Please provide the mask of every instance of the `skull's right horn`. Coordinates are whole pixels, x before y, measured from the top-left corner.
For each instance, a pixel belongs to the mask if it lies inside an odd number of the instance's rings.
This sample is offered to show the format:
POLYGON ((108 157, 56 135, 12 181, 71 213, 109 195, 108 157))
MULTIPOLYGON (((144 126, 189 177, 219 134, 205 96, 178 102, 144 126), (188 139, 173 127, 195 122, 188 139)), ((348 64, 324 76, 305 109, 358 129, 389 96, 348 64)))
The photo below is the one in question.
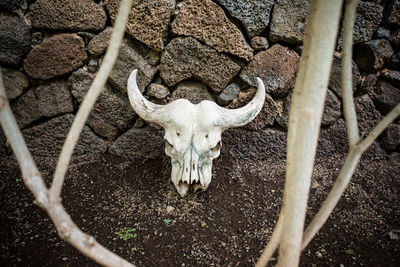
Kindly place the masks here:
POLYGON ((129 100, 133 108, 138 115, 143 119, 149 122, 153 122, 158 124, 162 126, 166 123, 166 105, 161 105, 155 104, 151 102, 144 98, 139 89, 137 85, 136 79, 137 73, 137 68, 131 72, 128 80, 127 87, 128 94, 129 100))

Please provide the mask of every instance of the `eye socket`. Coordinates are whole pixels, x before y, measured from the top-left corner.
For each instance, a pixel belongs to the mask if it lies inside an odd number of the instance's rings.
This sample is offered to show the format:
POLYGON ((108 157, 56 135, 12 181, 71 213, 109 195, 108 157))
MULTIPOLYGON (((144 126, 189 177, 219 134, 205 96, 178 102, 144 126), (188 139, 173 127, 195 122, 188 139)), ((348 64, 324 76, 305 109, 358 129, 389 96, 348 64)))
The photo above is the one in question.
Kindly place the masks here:
POLYGON ((214 148, 213 147, 211 151, 213 152, 211 153, 217 153, 220 149, 222 146, 222 144, 220 140, 214 148))

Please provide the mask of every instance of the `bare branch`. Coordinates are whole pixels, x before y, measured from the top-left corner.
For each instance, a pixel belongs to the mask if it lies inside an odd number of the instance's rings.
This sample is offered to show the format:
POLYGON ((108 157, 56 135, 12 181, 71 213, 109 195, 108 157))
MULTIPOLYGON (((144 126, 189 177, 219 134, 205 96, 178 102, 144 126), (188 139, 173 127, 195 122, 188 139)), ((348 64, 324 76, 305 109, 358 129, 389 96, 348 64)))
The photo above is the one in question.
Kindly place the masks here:
POLYGON ((255 267, 260 267, 267 266, 268 263, 273 254, 276 250, 278 248, 282 232, 283 218, 283 217, 282 213, 281 213, 274 229, 271 238, 268 243, 257 263, 255 267))
POLYGON ((55 200, 60 197, 60 195, 64 179, 72 154, 88 116, 101 91, 104 86, 113 67, 119 52, 120 47, 128 17, 132 4, 132 0, 122 0, 119 8, 118 15, 115 22, 114 27, 109 46, 105 55, 101 66, 87 94, 80 107, 63 146, 57 165, 52 185, 50 189, 50 199, 55 200))
POLYGON ((347 0, 346 5, 344 24, 343 58, 342 67, 343 100, 347 128, 350 146, 350 150, 347 156, 344 164, 334 185, 319 211, 306 229, 304 233, 302 244, 302 250, 306 247, 320 229, 323 226, 339 200, 350 180, 360 159, 362 154, 394 119, 400 115, 400 103, 370 132, 369 136, 360 142, 359 137, 357 121, 352 93, 351 80, 352 82, 351 63, 352 35, 355 16, 358 0, 347 0))
POLYGON ((386 128, 386 127, 398 117, 400 116, 400 103, 398 103, 392 111, 386 115, 382 121, 372 130, 366 138, 359 143, 359 147, 362 154, 369 146, 373 145, 372 144, 375 140, 386 128))
POLYGON ((82 232, 73 222, 59 201, 52 201, 48 196, 48 190, 31 156, 13 115, 6 96, 0 69, 0 122, 7 138, 15 154, 20 167, 25 185, 28 187, 35 197, 35 202, 48 213, 54 224, 60 237, 76 248, 81 252, 98 263, 107 266, 134 266, 102 246, 92 237, 82 232))
POLYGON ((357 7, 359 0, 345 0, 345 12, 343 26, 344 30, 343 34, 342 53, 342 92, 343 98, 344 114, 346 122, 346 126, 349 139, 349 147, 355 145, 359 140, 359 132, 358 128, 357 117, 354 105, 352 85, 352 55, 353 33, 355 17, 357 7))

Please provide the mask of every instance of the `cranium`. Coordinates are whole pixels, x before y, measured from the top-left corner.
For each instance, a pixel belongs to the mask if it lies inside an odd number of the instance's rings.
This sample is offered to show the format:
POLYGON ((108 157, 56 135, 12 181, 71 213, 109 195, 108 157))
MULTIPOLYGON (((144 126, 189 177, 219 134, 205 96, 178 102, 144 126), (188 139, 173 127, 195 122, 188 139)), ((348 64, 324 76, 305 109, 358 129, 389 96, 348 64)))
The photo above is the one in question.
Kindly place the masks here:
POLYGON ((256 94, 252 101, 243 107, 231 110, 223 108, 211 101, 203 101, 195 105, 185 99, 178 99, 166 105, 160 105, 152 103, 143 97, 138 88, 136 81, 137 70, 134 70, 130 75, 127 86, 129 99, 131 104, 138 115, 146 121, 158 124, 164 128, 165 132, 165 152, 171 159, 172 168, 171 179, 178 192, 182 197, 186 195, 191 186, 195 192, 200 189, 205 190, 209 186, 212 176, 212 161, 220 155, 221 144, 221 135, 223 131, 229 128, 242 126, 248 123, 254 119, 263 107, 265 96, 264 83, 257 77, 258 89, 256 94))

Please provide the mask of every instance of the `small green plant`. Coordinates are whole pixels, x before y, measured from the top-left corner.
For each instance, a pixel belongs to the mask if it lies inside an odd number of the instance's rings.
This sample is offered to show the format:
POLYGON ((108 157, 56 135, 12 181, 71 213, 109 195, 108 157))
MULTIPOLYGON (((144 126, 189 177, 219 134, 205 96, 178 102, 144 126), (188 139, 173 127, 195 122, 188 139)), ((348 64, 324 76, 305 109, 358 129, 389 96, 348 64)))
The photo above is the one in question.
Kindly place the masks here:
POLYGON ((117 235, 118 235, 120 239, 127 240, 131 238, 133 238, 137 236, 137 234, 133 232, 136 232, 137 228, 138 227, 133 227, 135 228, 127 229, 120 229, 118 233, 117 231, 117 235))
POLYGON ((164 222, 167 226, 168 225, 173 221, 170 219, 165 219, 164 222))

